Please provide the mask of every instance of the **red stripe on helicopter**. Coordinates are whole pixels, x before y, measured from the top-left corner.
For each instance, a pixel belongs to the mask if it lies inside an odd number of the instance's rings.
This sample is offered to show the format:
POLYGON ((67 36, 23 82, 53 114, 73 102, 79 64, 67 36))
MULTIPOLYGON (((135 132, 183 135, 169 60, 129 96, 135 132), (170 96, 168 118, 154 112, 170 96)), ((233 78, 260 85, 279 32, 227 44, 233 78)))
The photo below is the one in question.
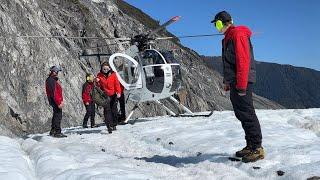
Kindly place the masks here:
POLYGON ((177 21, 182 17, 180 16, 176 16, 172 18, 173 21, 177 21))

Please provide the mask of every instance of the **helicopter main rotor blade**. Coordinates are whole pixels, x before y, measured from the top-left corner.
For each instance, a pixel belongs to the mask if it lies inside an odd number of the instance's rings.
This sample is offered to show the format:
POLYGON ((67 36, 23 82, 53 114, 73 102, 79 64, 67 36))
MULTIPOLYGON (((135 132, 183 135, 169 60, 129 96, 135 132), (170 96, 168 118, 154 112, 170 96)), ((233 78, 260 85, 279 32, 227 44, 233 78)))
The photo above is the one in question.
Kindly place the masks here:
POLYGON ((169 37, 159 37, 154 39, 157 40, 162 40, 175 39, 190 38, 206 37, 216 36, 220 36, 224 34, 205 34, 203 35, 189 35, 185 36, 169 37))
POLYGON ((157 33, 158 32, 164 29, 164 28, 177 21, 182 17, 180 16, 176 16, 172 18, 171 19, 160 26, 154 30, 150 32, 147 36, 150 36, 157 33))
MULTIPOLYGON (((9 37, 24 38, 31 39, 38 39, 47 38, 51 39, 49 38, 64 39, 96 39, 113 40, 125 41, 129 41, 132 39, 130 38, 125 37, 119 38, 102 37, 88 37, 72 36, 43 36, 39 35, 39 36, 36 35, 32 36, 26 35, 22 36, 18 35, 12 35, 10 36, 9 34, 9 37)), ((8 37, 0 37, 0 39, 7 39, 8 37)))
MULTIPOLYGON (((217 36, 221 36, 225 34, 221 34, 219 33, 217 34, 210 34, 194 35, 188 35, 184 36, 170 37, 171 36, 165 37, 158 37, 154 39, 156 40, 162 40, 175 39, 190 38, 206 37, 217 36)), ((260 32, 253 32, 252 35, 254 36, 259 35, 262 33, 260 32)))

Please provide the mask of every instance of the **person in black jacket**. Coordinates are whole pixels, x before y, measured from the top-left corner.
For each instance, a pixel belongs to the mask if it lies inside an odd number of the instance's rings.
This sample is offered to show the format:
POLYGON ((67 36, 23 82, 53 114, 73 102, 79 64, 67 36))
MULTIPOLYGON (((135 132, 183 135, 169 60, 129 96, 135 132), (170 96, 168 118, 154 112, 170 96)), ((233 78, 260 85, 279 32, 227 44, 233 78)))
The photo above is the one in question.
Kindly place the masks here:
POLYGON ((245 133, 246 145, 242 150, 236 152, 236 157, 241 157, 243 162, 253 162, 264 158, 264 150, 262 146, 262 136, 260 124, 254 109, 252 95, 253 89, 253 85, 256 79, 255 64, 252 45, 250 39, 252 32, 245 26, 234 26, 231 15, 225 11, 222 11, 215 15, 214 21, 212 21, 219 32, 224 34, 224 38, 222 42, 222 49, 223 71, 224 78, 223 82, 225 91, 230 91, 230 97, 236 117, 240 120, 245 133))
POLYGON ((47 77, 46 82, 45 84, 47 97, 50 105, 52 106, 53 110, 52 124, 50 134, 50 136, 57 137, 68 137, 61 133, 61 130, 62 109, 64 105, 63 101, 62 88, 60 81, 58 79, 58 72, 61 71, 61 68, 57 66, 52 66, 50 69, 50 73, 48 79, 47 77))

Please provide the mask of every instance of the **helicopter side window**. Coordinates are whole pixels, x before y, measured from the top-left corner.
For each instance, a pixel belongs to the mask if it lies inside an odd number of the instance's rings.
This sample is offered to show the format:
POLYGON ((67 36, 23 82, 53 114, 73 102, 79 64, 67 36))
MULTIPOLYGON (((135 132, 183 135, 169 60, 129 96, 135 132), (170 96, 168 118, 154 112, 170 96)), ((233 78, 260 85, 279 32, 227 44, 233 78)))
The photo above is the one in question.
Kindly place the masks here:
POLYGON ((153 50, 147 50, 143 53, 142 57, 143 59, 143 66, 158 64, 165 64, 164 59, 163 61, 162 57, 158 54, 159 53, 153 50))
POLYGON ((178 63, 178 61, 176 60, 172 51, 162 51, 161 53, 165 59, 166 59, 167 63, 178 63))

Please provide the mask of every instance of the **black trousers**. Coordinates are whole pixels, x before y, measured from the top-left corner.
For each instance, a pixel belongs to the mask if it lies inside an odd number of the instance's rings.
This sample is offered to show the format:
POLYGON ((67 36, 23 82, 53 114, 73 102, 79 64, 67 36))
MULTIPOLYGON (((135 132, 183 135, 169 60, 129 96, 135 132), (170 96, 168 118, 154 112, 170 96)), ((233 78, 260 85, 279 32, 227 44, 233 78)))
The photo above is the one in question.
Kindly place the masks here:
POLYGON ((53 109, 53 115, 52 119, 51 132, 53 134, 60 134, 61 132, 61 125, 62 113, 62 109, 58 108, 59 107, 55 104, 57 103, 51 103, 51 105, 53 109))
POLYGON ((262 136, 260 124, 255 112, 255 110, 253 104, 252 93, 253 89, 253 85, 252 83, 248 83, 247 91, 245 96, 240 96, 237 91, 235 87, 235 84, 231 84, 230 91, 230 97, 233 107, 236 118, 241 121, 242 126, 245 132, 245 137, 247 144, 248 145, 252 147, 254 149, 261 147, 262 141, 262 136))
POLYGON ((121 116, 117 118, 124 119, 126 117, 125 102, 125 98, 124 93, 122 93, 120 98, 118 99, 120 106, 120 108, 121 116))
POLYGON ((83 126, 87 126, 88 119, 90 118, 91 126, 91 127, 95 125, 95 106, 94 102, 90 102, 89 105, 85 105, 86 111, 86 113, 83 120, 83 126))
POLYGON ((114 96, 110 96, 110 103, 105 106, 104 109, 104 115, 105 121, 107 128, 109 128, 117 125, 118 121, 117 123, 117 111, 118 113, 117 106, 117 99, 116 95, 112 95, 114 96))

